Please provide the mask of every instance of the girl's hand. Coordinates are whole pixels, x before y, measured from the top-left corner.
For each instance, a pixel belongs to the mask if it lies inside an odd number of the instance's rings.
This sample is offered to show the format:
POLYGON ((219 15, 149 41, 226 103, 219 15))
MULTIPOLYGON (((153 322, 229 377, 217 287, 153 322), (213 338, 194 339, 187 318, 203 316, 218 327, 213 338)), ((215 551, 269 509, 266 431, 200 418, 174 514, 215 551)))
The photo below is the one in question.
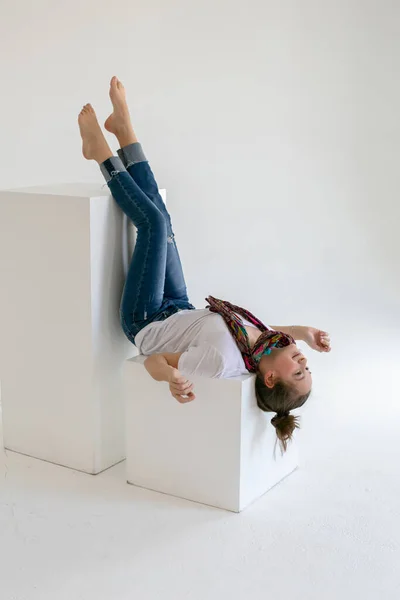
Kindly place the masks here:
POLYGON ((330 337, 327 332, 310 327, 304 327, 303 330, 302 340, 306 342, 311 348, 319 352, 330 352, 331 348, 330 343, 330 337))
POLYGON ((177 369, 172 369, 169 378, 169 385, 170 391, 172 395, 178 402, 183 403, 187 403, 192 401, 196 398, 193 392, 193 384, 184 377, 181 374, 177 369))

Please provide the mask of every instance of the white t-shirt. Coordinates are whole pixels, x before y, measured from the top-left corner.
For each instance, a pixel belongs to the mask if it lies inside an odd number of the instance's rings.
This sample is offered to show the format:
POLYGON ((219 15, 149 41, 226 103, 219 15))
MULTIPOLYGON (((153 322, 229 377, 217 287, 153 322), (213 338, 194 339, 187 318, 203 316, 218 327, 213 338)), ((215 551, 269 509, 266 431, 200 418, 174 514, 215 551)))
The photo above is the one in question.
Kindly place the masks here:
MULTIPOLYGON (((180 311, 163 321, 151 323, 138 333, 135 339, 135 344, 141 354, 148 356, 153 354, 170 353, 182 353, 178 366, 179 371, 187 377, 198 375, 213 378, 228 378, 248 374, 241 353, 224 320, 219 314, 212 312, 208 309, 180 311)), ((244 325, 252 325, 244 319, 244 325)))

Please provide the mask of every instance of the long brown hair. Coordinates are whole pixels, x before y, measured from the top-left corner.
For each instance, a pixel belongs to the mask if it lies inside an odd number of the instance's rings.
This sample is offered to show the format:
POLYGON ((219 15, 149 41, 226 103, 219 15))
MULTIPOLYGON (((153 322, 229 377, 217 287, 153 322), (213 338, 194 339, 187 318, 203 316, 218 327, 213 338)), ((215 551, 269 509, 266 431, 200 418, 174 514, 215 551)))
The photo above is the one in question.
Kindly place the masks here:
POLYGON ((266 386, 262 375, 258 372, 256 380, 256 391, 257 403, 260 409, 267 412, 275 412, 276 414, 271 420, 272 425, 275 427, 277 436, 280 441, 282 452, 286 451, 288 443, 292 440, 295 429, 300 427, 299 422, 299 418, 290 414, 290 411, 302 407, 309 397, 311 392, 304 395, 298 395, 292 387, 282 381, 278 381, 272 389, 266 386))

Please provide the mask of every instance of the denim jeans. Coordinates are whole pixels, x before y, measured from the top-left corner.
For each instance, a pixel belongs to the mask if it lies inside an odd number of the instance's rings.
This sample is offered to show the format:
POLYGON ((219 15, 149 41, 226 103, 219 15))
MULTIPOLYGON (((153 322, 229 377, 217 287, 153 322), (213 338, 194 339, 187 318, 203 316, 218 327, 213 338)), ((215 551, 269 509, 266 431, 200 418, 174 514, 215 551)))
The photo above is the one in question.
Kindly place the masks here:
POLYGON ((140 144, 133 144, 118 152, 119 158, 113 157, 102 164, 101 168, 115 201, 137 228, 137 235, 135 247, 124 287, 120 308, 121 325, 128 339, 133 343, 138 332, 151 322, 164 320, 180 310, 195 308, 189 302, 181 263, 172 227, 171 219, 166 207, 158 191, 158 187, 149 164, 145 158, 140 144))

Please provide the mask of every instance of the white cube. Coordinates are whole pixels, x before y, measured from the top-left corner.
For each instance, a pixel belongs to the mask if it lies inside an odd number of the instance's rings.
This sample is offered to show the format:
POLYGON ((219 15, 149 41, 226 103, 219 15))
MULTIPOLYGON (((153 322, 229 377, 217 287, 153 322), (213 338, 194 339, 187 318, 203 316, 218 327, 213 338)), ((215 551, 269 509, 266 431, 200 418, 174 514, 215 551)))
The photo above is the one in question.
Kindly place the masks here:
POLYGON ((239 512, 296 469, 298 462, 297 449, 294 441, 290 444, 286 453, 282 454, 276 436, 275 429, 270 423, 273 414, 262 412, 257 406, 254 389, 254 376, 250 375, 231 379, 217 379, 197 378, 193 380, 195 386, 196 400, 186 404, 179 404, 170 394, 168 384, 154 381, 145 370, 143 357, 136 357, 126 361, 125 375, 127 462, 127 479, 129 483, 175 496, 229 510, 239 512))
POLYGON ((123 335, 119 320, 119 308, 128 257, 128 228, 120 210, 112 198, 107 187, 99 184, 65 184, 0 192, 0 371, 5 445, 8 449, 90 473, 97 473, 125 458, 122 370, 125 359, 138 353, 123 335))

